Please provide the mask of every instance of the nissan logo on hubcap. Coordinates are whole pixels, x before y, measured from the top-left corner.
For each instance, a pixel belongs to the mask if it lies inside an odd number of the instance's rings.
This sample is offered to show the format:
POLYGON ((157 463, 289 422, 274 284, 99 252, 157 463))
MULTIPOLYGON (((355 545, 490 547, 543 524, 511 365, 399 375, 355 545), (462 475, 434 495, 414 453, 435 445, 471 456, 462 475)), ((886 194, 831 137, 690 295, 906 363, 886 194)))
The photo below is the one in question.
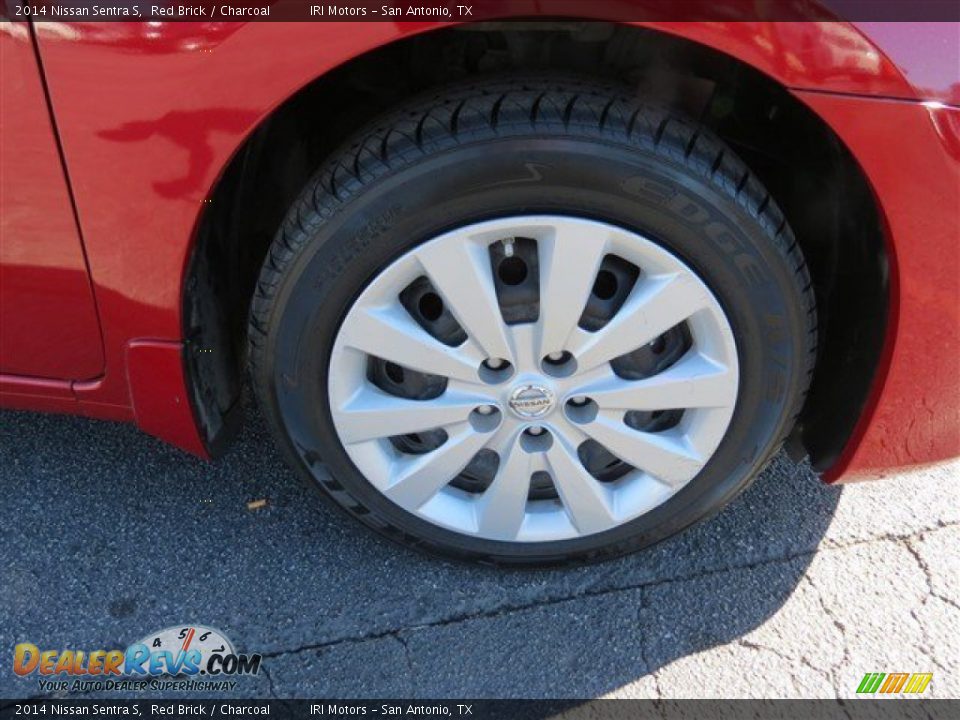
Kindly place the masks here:
POLYGON ((508 401, 511 408, 517 415, 527 418, 541 417, 552 409, 554 402, 554 393, 549 389, 539 385, 528 384, 516 388, 511 394, 508 401))

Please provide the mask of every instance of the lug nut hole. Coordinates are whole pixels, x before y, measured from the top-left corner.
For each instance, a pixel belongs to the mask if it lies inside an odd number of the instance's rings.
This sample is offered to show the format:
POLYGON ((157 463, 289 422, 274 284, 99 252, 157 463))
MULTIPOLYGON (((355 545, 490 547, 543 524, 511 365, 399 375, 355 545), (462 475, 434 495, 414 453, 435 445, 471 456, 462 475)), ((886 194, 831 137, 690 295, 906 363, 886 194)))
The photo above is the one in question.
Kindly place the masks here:
POLYGON ((500 425, 501 419, 501 413, 497 407, 490 405, 481 405, 471 412, 468 419, 473 429, 479 432, 488 433, 493 431, 500 425))
POLYGON ((479 369, 479 376, 485 382, 491 384, 498 384, 510 379, 514 373, 513 366, 507 361, 500 358, 489 358, 482 363, 479 369))
POLYGON ((520 436, 519 441, 522 449, 530 453, 537 452, 545 452, 553 445, 553 439, 551 433, 546 429, 539 426, 533 426, 524 430, 520 436))
POLYGON ((566 377, 576 372, 577 364, 571 353, 567 351, 563 351, 549 354, 541 360, 541 369, 548 375, 555 377, 566 377))
POLYGON ((564 410, 567 417, 573 422, 579 424, 591 423, 597 416, 599 408, 596 402, 589 398, 577 396, 565 402, 564 410))

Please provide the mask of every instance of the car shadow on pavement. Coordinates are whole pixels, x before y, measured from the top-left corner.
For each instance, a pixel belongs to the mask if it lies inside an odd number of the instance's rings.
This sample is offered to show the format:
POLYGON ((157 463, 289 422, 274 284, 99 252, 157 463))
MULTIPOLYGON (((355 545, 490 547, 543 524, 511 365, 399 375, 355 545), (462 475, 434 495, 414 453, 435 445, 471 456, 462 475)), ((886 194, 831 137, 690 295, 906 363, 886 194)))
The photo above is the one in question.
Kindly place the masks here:
POLYGON ((47 648, 120 649, 153 631, 180 624, 201 624, 222 630, 241 652, 264 654, 262 674, 239 679, 232 695, 347 698, 406 697, 595 697, 637 681, 674 660, 741 637, 773 616, 796 588, 833 516, 841 490, 822 485, 809 469, 779 455, 755 484, 718 516, 643 553, 590 567, 543 571, 501 570, 435 559, 393 545, 319 502, 284 465, 261 418, 251 407, 241 438, 220 462, 205 463, 120 424, 18 412, 0 413, 0 472, 4 496, 0 517, 4 538, 0 548, 0 698, 39 695, 37 677, 17 678, 9 671, 13 645, 27 641, 47 648))

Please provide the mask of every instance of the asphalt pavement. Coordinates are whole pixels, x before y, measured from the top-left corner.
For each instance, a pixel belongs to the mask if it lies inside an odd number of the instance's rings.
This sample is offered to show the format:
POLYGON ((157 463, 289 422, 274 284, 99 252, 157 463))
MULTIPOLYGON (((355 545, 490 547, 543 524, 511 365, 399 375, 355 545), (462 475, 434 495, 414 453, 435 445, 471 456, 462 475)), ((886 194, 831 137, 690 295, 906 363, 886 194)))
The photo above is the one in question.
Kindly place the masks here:
POLYGON ((27 641, 46 648, 120 649, 154 631, 188 622, 221 629, 241 652, 264 654, 262 674, 237 680, 235 696, 374 698, 379 697, 852 697, 865 672, 934 672, 929 697, 960 697, 960 464, 955 462, 844 487, 827 487, 806 467, 779 456, 750 489, 717 517, 644 553, 591 567, 545 571, 501 570, 438 560, 395 546, 320 503, 284 465, 255 409, 250 411, 242 437, 225 458, 212 464, 197 460, 121 424, 9 411, 0 413, 0 697, 41 696, 36 675, 20 679, 11 672, 13 645, 27 641))

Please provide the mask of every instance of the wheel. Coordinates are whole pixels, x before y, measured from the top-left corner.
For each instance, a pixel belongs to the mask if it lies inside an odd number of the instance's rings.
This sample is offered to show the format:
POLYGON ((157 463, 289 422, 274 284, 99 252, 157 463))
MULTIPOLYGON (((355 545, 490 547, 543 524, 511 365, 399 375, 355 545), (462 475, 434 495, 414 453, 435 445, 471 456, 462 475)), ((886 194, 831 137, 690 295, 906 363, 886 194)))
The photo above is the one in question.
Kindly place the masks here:
POLYGON ((269 252, 253 300, 249 335, 252 374, 260 402, 293 466, 336 505, 382 534, 407 545, 449 555, 500 564, 560 564, 604 559, 648 546, 719 510, 761 470, 789 431, 807 390, 815 351, 815 309, 805 261, 779 208, 742 162, 704 127, 631 97, 623 88, 563 78, 484 82, 444 90, 411 103, 360 134, 317 174, 290 211, 269 252))

